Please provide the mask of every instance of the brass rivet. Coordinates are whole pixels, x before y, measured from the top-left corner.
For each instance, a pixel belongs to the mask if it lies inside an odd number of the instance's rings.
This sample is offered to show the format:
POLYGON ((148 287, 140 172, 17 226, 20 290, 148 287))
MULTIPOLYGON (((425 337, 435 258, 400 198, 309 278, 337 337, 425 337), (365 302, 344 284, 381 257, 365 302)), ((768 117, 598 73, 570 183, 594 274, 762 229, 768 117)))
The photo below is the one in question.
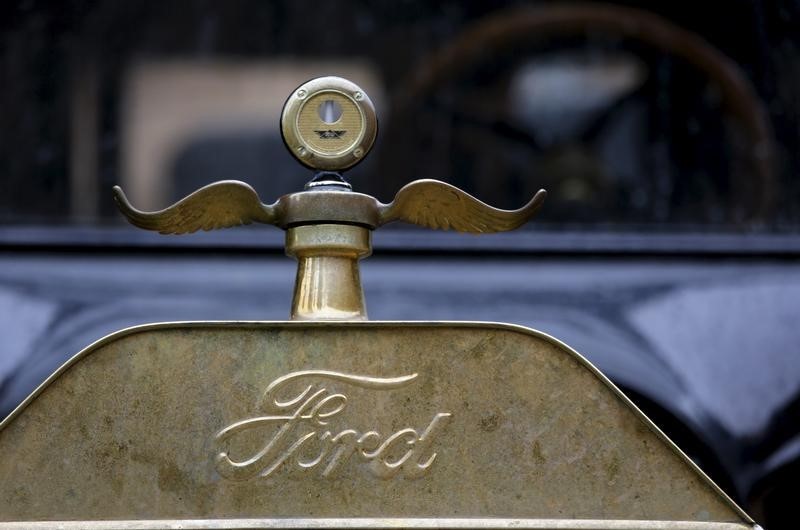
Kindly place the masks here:
POLYGON ((302 89, 297 91, 297 97, 301 99, 305 98, 305 97, 307 94, 306 90, 302 89))
POLYGON ((353 156, 356 158, 360 158, 362 157, 364 153, 363 149, 359 147, 360 148, 356 148, 353 152, 353 156))

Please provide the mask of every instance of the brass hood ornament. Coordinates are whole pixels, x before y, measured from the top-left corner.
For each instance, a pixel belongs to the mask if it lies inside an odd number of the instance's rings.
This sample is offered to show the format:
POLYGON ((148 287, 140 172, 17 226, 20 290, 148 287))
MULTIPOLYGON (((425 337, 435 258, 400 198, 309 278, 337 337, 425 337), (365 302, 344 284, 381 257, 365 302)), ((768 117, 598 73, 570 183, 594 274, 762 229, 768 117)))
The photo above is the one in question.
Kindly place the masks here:
POLYGON ((298 259, 299 265, 291 314, 293 319, 367 319, 357 260, 371 254, 370 231, 390 222, 400 221, 428 228, 473 233, 489 233, 513 230, 527 222, 543 204, 547 192, 541 190, 521 209, 508 211, 492 207, 450 184, 434 180, 417 180, 400 189, 391 203, 383 204, 374 197, 354 192, 340 173, 364 159, 376 139, 377 123, 374 107, 366 93, 353 83, 338 77, 322 77, 307 82, 296 89, 284 105, 281 121, 281 132, 288 149, 303 165, 318 171, 303 191, 285 195, 272 204, 263 204, 252 186, 239 181, 220 181, 201 188, 173 205, 157 212, 144 212, 133 207, 119 186, 114 188, 115 199, 122 213, 137 227, 166 234, 181 234, 256 223, 271 224, 286 230, 286 253, 298 259))
POLYGON ((353 191, 338 173, 363 159, 375 139, 376 121, 370 100, 358 87, 338 78, 320 78, 297 88, 285 106, 282 125, 285 143, 303 164, 320 171, 305 188, 266 206, 246 183, 215 182, 160 212, 136 211, 117 187, 116 202, 134 225, 166 233, 185 233, 259 222, 286 229, 286 252, 299 261, 291 322, 168 322, 137 326, 106 336, 72 357, 0 424, 0 528, 72 529, 397 528, 496 528, 756 530, 757 525, 587 360, 558 340, 535 330, 507 324, 467 322, 367 322, 357 262, 371 252, 370 231, 398 219, 427 227, 480 233, 515 229, 531 217, 545 198, 542 190, 520 211, 499 211, 441 181, 418 181, 405 186, 389 205, 353 191))

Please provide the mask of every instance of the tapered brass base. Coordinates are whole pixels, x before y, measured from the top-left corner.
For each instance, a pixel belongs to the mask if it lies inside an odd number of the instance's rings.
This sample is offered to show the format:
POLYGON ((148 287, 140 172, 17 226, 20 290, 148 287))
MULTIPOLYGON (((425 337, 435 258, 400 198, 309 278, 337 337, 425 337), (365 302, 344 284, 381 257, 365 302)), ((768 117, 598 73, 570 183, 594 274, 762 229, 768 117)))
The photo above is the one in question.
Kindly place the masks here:
POLYGON ((367 227, 339 224, 316 224, 288 228, 286 234, 286 254, 299 260, 291 310, 291 320, 366 320, 367 316, 363 291, 361 285, 358 260, 371 255, 371 232, 367 227))

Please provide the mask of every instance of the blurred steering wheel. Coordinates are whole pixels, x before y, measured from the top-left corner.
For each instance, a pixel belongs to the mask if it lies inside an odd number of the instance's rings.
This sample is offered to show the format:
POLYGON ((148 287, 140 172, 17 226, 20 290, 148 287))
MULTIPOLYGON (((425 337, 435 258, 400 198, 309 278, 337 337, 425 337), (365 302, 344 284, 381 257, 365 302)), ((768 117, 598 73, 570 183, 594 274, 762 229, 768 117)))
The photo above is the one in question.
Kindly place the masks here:
MULTIPOLYGON (((591 4, 561 4, 552 6, 514 8, 480 20, 430 56, 414 70, 392 103, 392 119, 386 133, 387 143, 408 134, 409 121, 417 118, 421 103, 429 101, 447 85, 478 64, 489 64, 498 57, 535 40, 571 37, 589 34, 607 34, 643 43, 657 50, 685 61, 718 90, 724 115, 731 118, 741 127, 747 144, 743 151, 747 169, 739 178, 732 173, 726 176, 734 204, 742 205, 742 212, 735 221, 759 221, 772 210, 776 195, 773 130, 767 113, 753 86, 736 63, 698 35, 677 26, 662 17, 647 11, 615 5, 591 4)), ((534 138, 522 131, 492 123, 483 123, 487 134, 503 135, 528 144, 528 148, 541 151, 534 138)), ((412 174, 387 178, 387 189, 395 189, 400 182, 388 182, 394 178, 407 180, 412 174)), ((390 161, 385 165, 390 169, 399 165, 390 161)), ((438 174, 429 176, 439 178, 451 176, 438 174)))

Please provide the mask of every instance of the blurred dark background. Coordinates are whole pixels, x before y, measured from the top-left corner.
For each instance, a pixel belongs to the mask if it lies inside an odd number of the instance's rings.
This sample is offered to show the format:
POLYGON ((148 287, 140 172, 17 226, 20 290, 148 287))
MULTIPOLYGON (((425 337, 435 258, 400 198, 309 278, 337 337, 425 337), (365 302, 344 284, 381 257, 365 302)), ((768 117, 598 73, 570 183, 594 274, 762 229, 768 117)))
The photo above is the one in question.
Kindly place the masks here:
POLYGON ((237 178, 252 184, 265 202, 298 190, 312 176, 284 150, 277 125, 282 103, 295 86, 317 75, 341 75, 363 86, 376 104, 381 125, 376 146, 365 162, 345 174, 358 190, 388 202, 402 185, 418 177, 450 181, 496 207, 517 208, 542 186, 550 193, 538 219, 517 233, 476 239, 393 226, 375 234, 375 254, 363 269, 370 315, 379 319, 486 319, 519 323, 547 331, 577 348, 627 392, 688 454, 767 529, 792 528, 800 464, 800 140, 800 1, 652 2, 192 1, 29 1, 5 1, 0 7, 0 350, 0 417, 9 411, 71 354, 114 329, 155 320, 286 318, 294 266, 282 256, 282 235, 263 227, 166 239, 127 227, 113 206, 110 187, 121 183, 136 207, 158 209, 215 180, 237 178))
POLYGON ((402 183, 423 176, 448 180, 501 207, 512 207, 540 186, 551 190, 551 207, 542 213, 542 223, 656 230, 794 231, 800 218, 798 119, 800 80, 796 3, 767 3, 740 0, 722 3, 655 2, 600 4, 515 2, 129 2, 125 1, 5 2, 2 8, 0 132, 0 213, 5 223, 118 223, 106 190, 116 183, 126 184, 136 204, 157 207, 222 176, 246 177, 267 199, 297 189, 306 177, 281 147, 275 119, 288 88, 311 76, 337 71, 363 83, 378 101, 382 129, 378 146, 367 164, 349 174, 358 189, 388 201, 402 183))

